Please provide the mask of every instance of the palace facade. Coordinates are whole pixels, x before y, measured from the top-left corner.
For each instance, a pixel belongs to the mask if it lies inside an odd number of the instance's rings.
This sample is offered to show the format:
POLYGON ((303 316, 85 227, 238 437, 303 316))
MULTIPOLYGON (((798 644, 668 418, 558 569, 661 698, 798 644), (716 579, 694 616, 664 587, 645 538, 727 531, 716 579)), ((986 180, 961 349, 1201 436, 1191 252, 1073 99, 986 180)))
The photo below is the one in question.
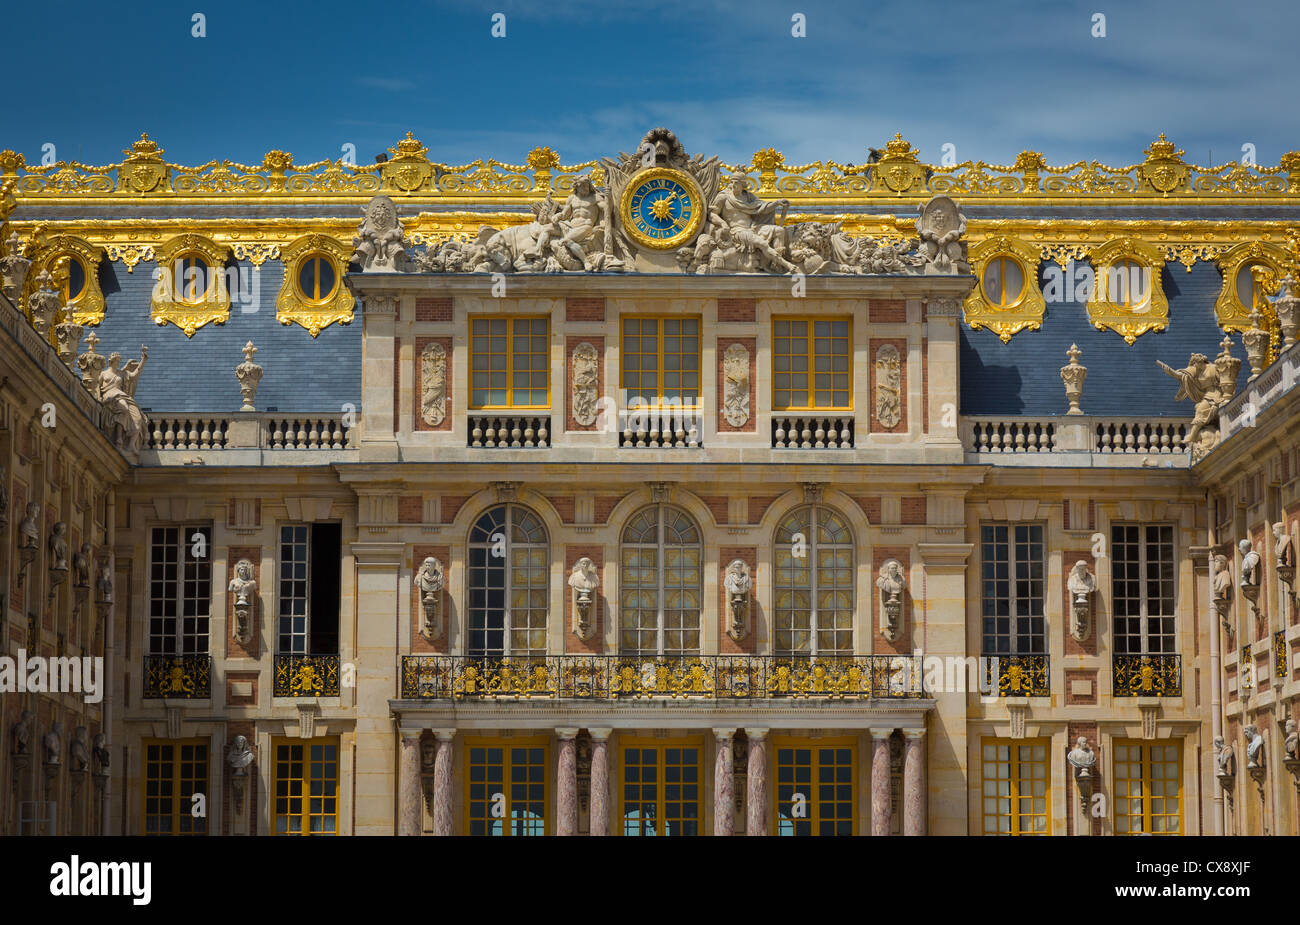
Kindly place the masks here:
POLYGON ((1133 166, 1053 165, 1028 150, 1013 164, 925 165, 899 136, 858 164, 789 165, 770 147, 738 166, 688 151, 670 131, 656 128, 631 153, 570 166, 542 147, 521 163, 438 164, 410 134, 370 166, 268 153, 261 164, 173 165, 146 135, 112 165, 36 165, 0 150, 0 654, 0 834, 928 835, 1297 834, 1300 828, 1295 550, 1300 540, 1300 351, 1296 347, 1300 152, 1272 166, 1193 166, 1161 135, 1133 166), (101 663, 102 698, 84 690, 101 663))

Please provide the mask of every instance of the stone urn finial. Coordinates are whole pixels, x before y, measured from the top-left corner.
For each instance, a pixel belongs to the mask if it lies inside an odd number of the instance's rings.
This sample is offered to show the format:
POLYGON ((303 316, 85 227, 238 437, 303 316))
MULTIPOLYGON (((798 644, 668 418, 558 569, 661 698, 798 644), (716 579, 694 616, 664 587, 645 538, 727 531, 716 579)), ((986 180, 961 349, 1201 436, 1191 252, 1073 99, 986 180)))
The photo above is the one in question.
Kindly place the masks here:
POLYGON ((60 306, 59 294, 52 286, 53 278, 47 270, 42 270, 37 279, 37 289, 27 298, 31 324, 43 338, 48 335, 60 306))
POLYGON ((23 256, 17 231, 11 233, 8 239, 7 255, 0 257, 0 290, 13 304, 17 305, 31 264, 30 260, 23 256))
POLYGON ((1281 291, 1278 299, 1273 302, 1273 306, 1277 314, 1282 335, 1284 340, 1283 349, 1288 349, 1296 343, 1298 330, 1300 330, 1300 298, 1294 292, 1297 282, 1289 273, 1281 280, 1281 291))
POLYGON ((1263 369, 1269 343, 1269 333, 1260 327, 1260 318, 1257 310, 1252 310, 1251 315, 1251 327, 1242 333, 1242 337, 1251 369, 1251 374, 1248 381, 1252 381, 1259 376, 1263 369))
POLYGON ((253 357, 258 351, 251 340, 242 349, 245 358, 243 362, 237 366, 235 374, 240 386, 242 401, 241 412, 252 412, 257 410, 253 404, 263 372, 263 367, 253 362, 253 357))
POLYGON ((1081 399, 1084 384, 1087 374, 1087 368, 1078 363, 1078 358, 1082 354, 1076 343, 1072 344, 1067 353, 1069 364, 1060 369, 1060 375, 1065 384, 1066 396, 1069 403, 1068 415, 1079 415, 1083 414, 1079 403, 1081 399))

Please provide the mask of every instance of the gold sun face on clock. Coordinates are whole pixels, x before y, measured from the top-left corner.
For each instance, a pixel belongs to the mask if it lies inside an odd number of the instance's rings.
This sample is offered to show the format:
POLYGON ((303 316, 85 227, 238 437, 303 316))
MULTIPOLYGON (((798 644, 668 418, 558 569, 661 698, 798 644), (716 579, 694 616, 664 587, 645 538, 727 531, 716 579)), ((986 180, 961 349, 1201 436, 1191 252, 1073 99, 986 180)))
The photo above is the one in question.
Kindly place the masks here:
POLYGON ((640 172, 630 181, 621 198, 620 216, 630 236, 644 247, 665 250, 683 246, 698 232, 704 218, 705 209, 700 188, 688 174, 672 168, 656 167, 640 172))

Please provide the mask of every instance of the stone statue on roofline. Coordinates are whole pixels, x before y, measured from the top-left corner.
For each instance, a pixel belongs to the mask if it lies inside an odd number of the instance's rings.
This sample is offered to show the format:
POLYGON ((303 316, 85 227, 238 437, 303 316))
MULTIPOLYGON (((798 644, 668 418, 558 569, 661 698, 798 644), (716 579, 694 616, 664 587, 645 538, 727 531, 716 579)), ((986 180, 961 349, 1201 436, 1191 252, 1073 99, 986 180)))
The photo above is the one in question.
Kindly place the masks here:
POLYGON ((1225 338, 1222 351, 1212 365, 1205 354, 1195 353, 1191 355, 1188 366, 1177 370, 1158 360, 1157 365, 1168 375, 1178 380, 1180 385, 1175 400, 1189 399, 1194 402, 1194 418, 1184 438, 1184 444, 1191 449, 1193 460, 1198 460, 1216 446, 1220 439, 1219 413, 1221 409, 1234 395, 1236 386, 1236 373, 1241 361, 1230 356, 1230 340, 1225 338))
POLYGON ((148 358, 148 348, 142 344, 140 360, 131 360, 121 366, 121 354, 116 352, 109 355, 106 366, 98 374, 96 396, 110 414, 113 425, 113 439, 119 450, 127 454, 137 453, 144 447, 148 434, 148 418, 141 410, 134 396, 140 375, 148 358))
POLYGON ((397 215, 396 205, 389 196, 376 196, 362 209, 363 219, 353 243, 355 250, 352 259, 360 264, 362 272, 395 272, 405 269, 406 242, 404 229, 397 215))

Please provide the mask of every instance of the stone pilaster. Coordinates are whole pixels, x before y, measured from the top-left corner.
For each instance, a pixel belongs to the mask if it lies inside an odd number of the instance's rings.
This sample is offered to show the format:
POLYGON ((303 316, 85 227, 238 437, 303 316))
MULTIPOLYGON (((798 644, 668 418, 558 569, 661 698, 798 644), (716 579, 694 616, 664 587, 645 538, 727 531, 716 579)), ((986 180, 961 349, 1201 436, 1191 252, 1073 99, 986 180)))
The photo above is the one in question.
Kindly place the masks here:
POLYGON ((767 728, 745 728, 748 744, 747 763, 746 818, 746 834, 750 836, 762 836, 768 834, 767 797, 767 763, 766 744, 767 728))
POLYGON ((557 765, 557 819, 556 834, 560 836, 572 836, 577 834, 578 812, 577 785, 576 737, 579 730, 575 728, 557 728, 555 731, 559 741, 557 765))
POLYGON ((438 836, 449 836, 453 834, 453 743, 455 735, 455 729, 437 729, 435 733, 438 745, 435 758, 434 779, 433 835, 438 836))
POLYGON ((904 760, 903 791, 903 835, 908 836, 926 835, 925 752, 925 729, 921 729, 905 729, 906 748, 904 760))
POLYGON ((590 836, 609 836, 609 816, 608 805, 609 789, 608 766, 608 739, 612 731, 610 728, 588 728, 592 743, 590 780, 589 831, 590 836))
POLYGON ((890 813, 891 803, 890 780, 890 748, 889 741, 894 729, 882 729, 872 728, 870 732, 872 737, 871 794, 871 836, 888 836, 890 832, 890 813))
POLYGON ((714 836, 730 836, 734 834, 734 820, 735 816, 733 770, 733 738, 736 728, 713 728, 715 740, 713 830, 714 836))

